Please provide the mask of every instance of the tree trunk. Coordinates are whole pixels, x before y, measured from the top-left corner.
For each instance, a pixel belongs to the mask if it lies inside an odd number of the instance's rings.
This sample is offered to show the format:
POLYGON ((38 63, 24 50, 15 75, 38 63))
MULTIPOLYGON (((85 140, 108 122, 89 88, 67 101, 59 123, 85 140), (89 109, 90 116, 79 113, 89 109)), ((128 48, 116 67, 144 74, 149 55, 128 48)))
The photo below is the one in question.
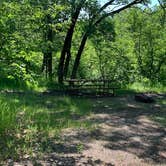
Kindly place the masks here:
POLYGON ((67 76, 69 65, 71 57, 71 55, 70 51, 66 53, 68 54, 67 55, 64 68, 64 76, 66 79, 67 76))
MULTIPOLYGON (((83 37, 77 54, 76 57, 73 68, 71 76, 71 79, 75 79, 76 77, 77 72, 80 62, 81 56, 85 46, 88 36, 90 35, 93 28, 93 27, 97 27, 99 23, 105 19, 106 18, 110 16, 113 16, 118 13, 128 8, 129 8, 134 5, 137 4, 141 3, 144 0, 135 0, 131 2, 126 5, 125 5, 122 7, 118 8, 118 9, 107 13, 103 15, 96 20, 95 20, 97 16, 98 15, 94 15, 94 16, 90 23, 88 28, 83 37)), ((107 7, 112 4, 113 1, 111 0, 111 1, 103 5, 103 6, 99 11, 99 13, 105 9, 107 7)))
MULTIPOLYGON (((49 45, 48 48, 47 59, 48 73, 49 79, 52 80, 52 46, 53 45, 49 45)), ((51 25, 48 25, 48 33, 47 40, 52 44, 53 40, 53 34, 52 27, 49 26, 51 25)), ((50 16, 50 15, 47 16, 48 24, 53 24, 52 23, 52 20, 50 16)))
POLYGON ((48 52, 44 53, 43 57, 42 72, 46 71, 45 72, 46 78, 47 80, 48 76, 51 81, 52 79, 52 52, 50 52, 46 53, 48 52))
POLYGON ((46 54, 44 52, 43 56, 43 60, 42 64, 41 71, 44 72, 46 65, 46 54))
MULTIPOLYGON (((43 57, 42 72, 45 70, 46 76, 47 79, 49 77, 50 80, 52 80, 52 46, 49 45, 46 52, 44 52, 43 57)), ((52 20, 50 16, 51 15, 46 15, 46 20, 47 28, 45 36, 45 40, 46 42, 48 41, 52 43, 53 41, 53 34, 52 29, 49 24, 53 23, 52 22, 52 20)))
POLYGON ((48 75, 51 82, 52 79, 52 52, 49 52, 47 56, 47 63, 48 71, 48 75))
POLYGON ((85 33, 82 39, 78 52, 76 56, 76 57, 73 68, 72 72, 71 79, 75 79, 76 77, 77 72, 80 62, 81 56, 83 51, 88 37, 88 33, 85 33))
POLYGON ((61 84, 63 84, 64 75, 66 77, 67 75, 69 64, 71 58, 71 54, 70 52, 71 48, 71 44, 74 31, 75 26, 82 7, 82 3, 86 2, 84 1, 86 0, 82 0, 81 2, 76 9, 72 16, 71 23, 71 24, 67 32, 64 43, 63 48, 61 52, 60 63, 59 61, 58 70, 58 82, 61 84), (66 59, 66 63, 65 61, 66 59))

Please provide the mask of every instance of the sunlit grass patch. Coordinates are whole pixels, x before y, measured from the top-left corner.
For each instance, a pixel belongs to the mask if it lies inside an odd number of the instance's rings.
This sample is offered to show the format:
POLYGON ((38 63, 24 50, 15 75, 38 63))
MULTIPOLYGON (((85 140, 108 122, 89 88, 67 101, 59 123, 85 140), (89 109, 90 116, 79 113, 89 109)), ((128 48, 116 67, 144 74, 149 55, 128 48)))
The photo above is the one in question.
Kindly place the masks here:
POLYGON ((159 84, 155 84, 153 85, 148 82, 146 83, 140 82, 136 82, 128 86, 129 91, 130 90, 133 90, 137 92, 153 92, 162 93, 166 93, 166 88, 165 86, 158 83, 159 84))
POLYGON ((8 130, 10 130, 14 129, 14 127, 16 124, 16 109, 14 104, 8 104, 7 101, 3 100, 0 99, 0 134, 2 134, 8 132, 8 130))
POLYGON ((49 150, 50 146, 49 142, 51 139, 58 140, 60 134, 63 129, 68 128, 91 128, 91 123, 87 121, 80 121, 79 118, 90 115, 91 111, 91 105, 89 100, 83 99, 72 98, 64 96, 61 97, 44 95, 40 94, 24 93, 20 95, 14 94, 6 94, 0 95, 0 134, 1 138, 0 143, 0 160, 10 159, 8 158, 16 159, 21 158, 28 154, 29 156, 37 155, 49 150))

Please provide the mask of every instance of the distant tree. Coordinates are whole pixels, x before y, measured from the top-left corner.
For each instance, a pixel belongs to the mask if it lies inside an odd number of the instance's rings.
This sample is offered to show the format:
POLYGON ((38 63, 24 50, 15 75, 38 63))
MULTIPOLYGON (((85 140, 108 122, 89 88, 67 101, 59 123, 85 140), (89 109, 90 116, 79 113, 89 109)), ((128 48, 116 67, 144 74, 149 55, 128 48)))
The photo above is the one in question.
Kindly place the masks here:
POLYGON ((81 56, 85 46, 86 42, 88 38, 95 30, 98 25, 106 18, 110 16, 112 17, 116 14, 124 10, 142 2, 145 2, 142 0, 135 0, 125 3, 127 2, 111 0, 106 3, 101 7, 100 6, 99 10, 94 13, 93 13, 92 17, 89 18, 89 26, 87 26, 87 27, 82 38, 80 46, 79 46, 72 71, 71 77, 72 79, 76 78, 76 74, 80 63, 81 56), (111 10, 104 10, 107 8, 113 5, 117 7, 114 8, 113 6, 111 10))
POLYGON ((135 53, 137 58, 139 74, 147 78, 153 82, 161 80, 162 71, 166 61, 165 43, 166 35, 165 37, 166 32, 165 23, 165 17, 163 17, 163 13, 161 9, 159 8, 154 9, 156 10, 148 10, 134 9, 134 10, 130 12, 129 18, 131 18, 131 32, 135 45, 135 53))
POLYGON ((58 67, 58 79, 59 83, 61 83, 63 82, 63 78, 64 76, 66 77, 67 75, 69 64, 71 56, 71 51, 72 39, 75 27, 81 10, 84 5, 84 4, 86 0, 79 0, 81 1, 73 0, 75 1, 71 1, 70 6, 71 4, 71 15, 70 13, 71 22, 67 31, 64 42, 63 47, 61 52, 60 61, 58 67))

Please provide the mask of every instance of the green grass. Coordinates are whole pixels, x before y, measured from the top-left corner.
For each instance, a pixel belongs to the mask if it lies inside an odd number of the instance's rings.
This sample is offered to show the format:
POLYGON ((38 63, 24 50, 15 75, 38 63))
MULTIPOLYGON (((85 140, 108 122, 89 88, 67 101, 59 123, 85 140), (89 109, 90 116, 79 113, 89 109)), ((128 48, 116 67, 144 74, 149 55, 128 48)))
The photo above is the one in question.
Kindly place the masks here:
POLYGON ((152 85, 149 83, 141 83, 138 82, 134 83, 130 85, 127 85, 129 86, 125 89, 132 91, 139 92, 151 92, 162 93, 166 93, 166 86, 159 84, 152 85))
POLYGON ((157 122, 164 127, 166 127, 166 99, 164 98, 165 99, 161 99, 157 101, 159 106, 160 106, 160 110, 156 113, 157 114, 151 115, 151 119, 157 122))
POLYGON ((15 125, 16 111, 15 105, 10 105, 6 102, 2 100, 0 100, 0 134, 8 132, 8 130, 11 130, 14 126, 15 125))
MULTIPOLYGON (((16 160, 24 157, 25 155, 34 156, 34 154, 41 156, 44 152, 51 151, 51 147, 50 142, 53 140, 61 141, 59 135, 63 129, 72 128, 83 128, 92 129, 93 125, 88 120, 80 121, 80 118, 90 115, 93 108, 94 101, 83 98, 72 97, 62 96, 57 96, 43 95, 39 93, 27 91, 27 88, 21 85, 19 87, 16 83, 10 86, 4 84, 4 87, 0 82, 0 89, 4 89, 5 85, 6 89, 25 90, 26 88, 26 92, 21 94, 7 93, 9 94, 0 94, 0 161, 2 161, 10 158, 11 159, 16 160)), ((160 85, 154 87, 144 84, 136 83, 128 86, 128 88, 121 90, 122 89, 117 90, 117 95, 132 95, 136 92, 153 92, 164 93, 166 92, 166 88, 160 85)), ((151 119, 161 124, 162 126, 166 127, 166 113, 164 109, 166 104, 164 99, 157 102, 161 107, 162 109, 155 114, 151 115, 151 119)), ((116 110, 122 110, 125 106, 119 104, 119 101, 116 102, 116 98, 112 98, 110 103, 110 98, 108 102, 99 103, 98 109, 102 108, 102 104, 105 106, 109 105, 116 110)), ((36 91, 46 90, 46 87, 37 87, 36 91)), ((82 149, 82 145, 78 145, 78 151, 82 149)), ((48 87, 54 88, 56 85, 52 86, 52 85, 48 87)))
POLYGON ((81 99, 66 97, 47 96, 36 94, 30 93, 18 95, 14 94, 6 94, 0 95, 0 153, 0 161, 11 158, 16 160, 22 157, 27 154, 33 157, 34 149, 37 149, 37 154, 39 155, 44 152, 49 151, 51 147, 49 145, 49 140, 58 140, 60 132, 64 129, 69 128, 91 128, 91 123, 87 121, 79 121, 80 117, 91 114, 91 102, 85 99, 81 99))

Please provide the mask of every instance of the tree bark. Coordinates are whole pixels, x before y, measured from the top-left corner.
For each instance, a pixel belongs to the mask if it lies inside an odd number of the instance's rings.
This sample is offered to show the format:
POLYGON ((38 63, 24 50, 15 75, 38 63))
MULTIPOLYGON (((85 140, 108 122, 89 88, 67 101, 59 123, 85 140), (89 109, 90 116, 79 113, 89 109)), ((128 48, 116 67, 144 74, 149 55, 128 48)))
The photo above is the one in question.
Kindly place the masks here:
POLYGON ((74 31, 78 18, 79 15, 82 7, 82 5, 85 1, 86 0, 82 0, 78 6, 77 7, 75 11, 72 15, 71 24, 67 32, 64 43, 61 53, 60 60, 58 67, 58 82, 61 84, 63 84, 64 75, 66 77, 67 75, 69 64, 71 57, 71 44, 74 31))
POLYGON ((64 67, 64 77, 66 78, 68 73, 69 63, 70 63, 71 55, 70 50, 69 52, 68 50, 67 55, 64 67))
MULTIPOLYGON (((50 80, 52 80, 52 46, 49 45, 47 49, 48 50, 44 52, 43 57, 42 72, 45 70, 46 76, 47 79, 49 77, 50 80)), ((46 19, 47 29, 45 35, 45 39, 46 43, 48 41, 52 43, 53 41, 53 34, 52 29, 49 24, 52 24, 52 20, 50 16, 51 15, 46 15, 46 19)))
POLYGON ((76 57, 73 68, 72 72, 71 79, 75 79, 76 77, 77 72, 80 62, 81 56, 83 51, 88 37, 88 33, 85 33, 82 39, 78 52, 76 56, 76 57))
POLYGON ((48 69, 48 75, 51 82, 52 79, 52 52, 49 52, 48 55, 47 63, 48 69))
POLYGON ((41 71, 44 72, 46 64, 46 54, 44 52, 43 56, 43 60, 42 64, 41 71))

